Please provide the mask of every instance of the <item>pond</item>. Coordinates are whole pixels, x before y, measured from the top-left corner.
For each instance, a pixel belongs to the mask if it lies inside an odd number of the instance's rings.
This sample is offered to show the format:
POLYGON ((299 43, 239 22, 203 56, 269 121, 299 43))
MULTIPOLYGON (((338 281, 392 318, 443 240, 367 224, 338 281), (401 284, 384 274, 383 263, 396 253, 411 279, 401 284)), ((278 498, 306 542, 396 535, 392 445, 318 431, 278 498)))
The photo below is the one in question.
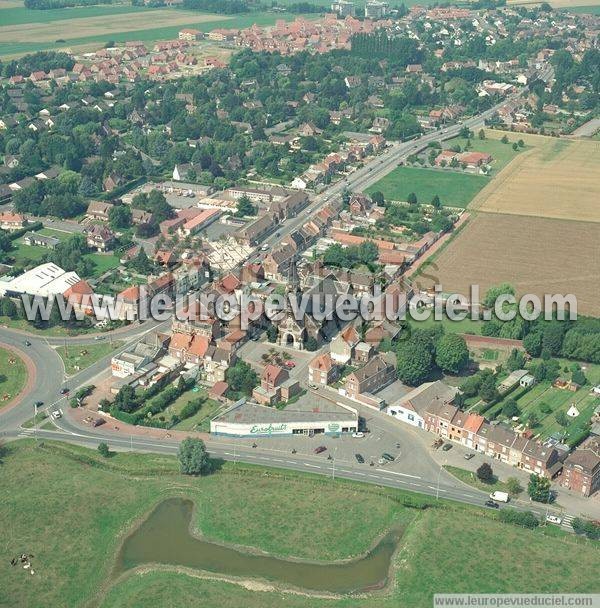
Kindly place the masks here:
MULTIPOLYGON (((398 529, 388 532, 373 549, 359 559, 346 562, 324 562, 318 563, 280 559, 275 557, 252 553, 200 539, 191 534, 190 529, 193 511, 193 501, 179 498, 164 500, 157 506, 143 523, 126 539, 118 555, 115 567, 115 576, 135 567, 152 564, 180 566, 236 577, 265 579, 283 584, 315 591, 337 593, 353 593, 381 588, 387 583, 391 560, 402 534, 398 529)), ((307 542, 318 542, 318 538, 312 538, 307 529, 307 542)))

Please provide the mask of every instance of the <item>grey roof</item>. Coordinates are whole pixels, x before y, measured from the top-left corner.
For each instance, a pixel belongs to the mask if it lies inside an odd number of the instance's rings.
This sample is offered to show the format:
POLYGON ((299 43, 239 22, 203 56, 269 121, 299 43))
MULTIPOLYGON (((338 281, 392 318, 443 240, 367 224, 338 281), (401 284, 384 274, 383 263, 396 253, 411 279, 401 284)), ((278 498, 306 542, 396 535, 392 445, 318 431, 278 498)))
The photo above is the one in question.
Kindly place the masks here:
POLYGON ((325 411, 307 411, 293 410, 288 407, 282 410, 247 402, 235 406, 213 419, 222 422, 246 424, 263 423, 289 423, 323 421, 339 421, 356 420, 356 415, 349 411, 325 403, 320 406, 328 409, 325 411))
POLYGON ((439 380, 434 382, 425 383, 411 391, 390 405, 390 407, 408 405, 415 411, 420 414, 424 414, 428 407, 435 403, 445 404, 451 402, 459 391, 456 387, 452 387, 439 380))

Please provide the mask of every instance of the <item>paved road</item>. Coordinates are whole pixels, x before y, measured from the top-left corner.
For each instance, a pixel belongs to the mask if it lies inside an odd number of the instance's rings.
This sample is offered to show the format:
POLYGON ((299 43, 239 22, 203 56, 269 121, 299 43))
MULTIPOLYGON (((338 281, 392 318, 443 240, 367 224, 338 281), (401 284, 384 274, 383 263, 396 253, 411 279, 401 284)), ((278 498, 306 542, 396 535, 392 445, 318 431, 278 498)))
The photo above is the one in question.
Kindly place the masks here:
MULTIPOLYGON (((324 456, 304 455, 298 456, 285 451, 280 453, 260 445, 256 449, 238 445, 230 439, 219 441, 210 440, 206 444, 211 457, 232 462, 242 462, 315 474, 335 478, 342 478, 382 486, 401 489, 478 506, 482 506, 488 497, 486 493, 474 489, 455 481, 450 484, 440 474, 432 479, 425 479, 420 476, 392 470, 388 465, 383 466, 366 464, 360 465, 328 459, 324 456)), ((108 442, 110 448, 119 451, 132 451, 176 455, 178 447, 177 442, 163 441, 133 437, 116 437, 97 429, 93 432, 79 429, 73 431, 55 430, 57 431, 25 429, 4 434, 9 437, 26 437, 40 440, 58 440, 71 442, 93 449, 102 441, 108 442)), ((519 501, 509 503, 509 507, 521 510, 530 510, 543 517, 548 513, 560 514, 552 508, 548 509, 519 501)))

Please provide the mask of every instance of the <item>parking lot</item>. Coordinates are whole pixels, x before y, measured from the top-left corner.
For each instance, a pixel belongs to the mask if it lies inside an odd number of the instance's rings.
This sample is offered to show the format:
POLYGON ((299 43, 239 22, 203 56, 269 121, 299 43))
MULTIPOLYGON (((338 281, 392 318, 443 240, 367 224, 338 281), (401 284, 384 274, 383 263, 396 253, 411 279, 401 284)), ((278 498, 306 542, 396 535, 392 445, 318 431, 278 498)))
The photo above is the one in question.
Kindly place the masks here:
MULTIPOLYGON (((254 367, 260 375, 268 361, 263 360, 263 355, 269 355, 273 352, 280 356, 283 364, 284 360, 284 353, 291 358, 287 359, 294 364, 293 367, 288 367, 284 364, 289 373, 290 378, 296 379, 304 386, 308 386, 308 365, 310 361, 316 354, 315 352, 299 351, 288 348, 283 348, 269 342, 256 342, 250 341, 241 347, 238 354, 242 359, 254 367)), ((272 360, 276 365, 274 356, 272 360)))

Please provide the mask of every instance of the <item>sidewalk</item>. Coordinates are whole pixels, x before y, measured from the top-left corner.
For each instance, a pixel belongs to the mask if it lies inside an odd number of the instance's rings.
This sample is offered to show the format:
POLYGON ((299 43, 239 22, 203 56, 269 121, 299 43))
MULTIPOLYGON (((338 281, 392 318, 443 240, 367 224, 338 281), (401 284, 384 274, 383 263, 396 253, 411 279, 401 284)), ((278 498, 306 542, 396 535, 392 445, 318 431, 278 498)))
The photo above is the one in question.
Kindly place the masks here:
MULTIPOLYGON (((483 462, 487 462, 501 481, 505 481, 510 477, 518 478, 524 490, 518 501, 522 504, 528 504, 527 486, 529 481, 529 473, 480 453, 450 441, 453 446, 451 450, 444 452, 440 450, 431 450, 431 456, 440 466, 449 465, 475 472, 483 462), (465 453, 476 453, 475 457, 470 460, 463 459, 465 453)), ((579 516, 590 519, 600 519, 600 494, 587 498, 576 494, 559 485, 560 477, 552 483, 552 489, 558 493, 557 499, 553 506, 564 511, 570 515, 579 516)))

